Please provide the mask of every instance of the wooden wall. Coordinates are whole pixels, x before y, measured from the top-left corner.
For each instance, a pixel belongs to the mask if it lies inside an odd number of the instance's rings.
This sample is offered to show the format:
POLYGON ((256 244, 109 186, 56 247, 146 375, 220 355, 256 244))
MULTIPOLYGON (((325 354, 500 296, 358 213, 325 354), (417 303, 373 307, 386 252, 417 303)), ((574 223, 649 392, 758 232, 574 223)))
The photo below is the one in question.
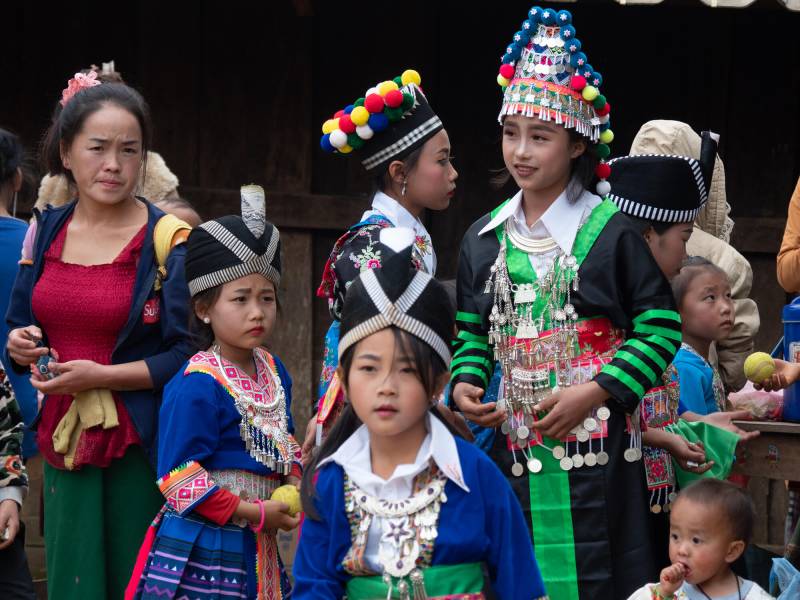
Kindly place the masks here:
MULTIPOLYGON (((460 237, 472 221, 501 201, 511 190, 493 190, 489 185, 490 170, 502 167, 496 118, 501 93, 494 82, 501 53, 530 8, 530 0, 495 3, 431 2, 377 3, 274 0, 270 2, 144 2, 117 4, 90 1, 56 5, 16 3, 4 7, 5 32, 0 41, 0 68, 5 75, 0 96, 0 125, 15 130, 34 149, 67 77, 80 67, 113 59, 127 80, 142 91, 152 108, 156 132, 154 146, 180 178, 182 192, 207 218, 237 210, 237 186, 252 181, 264 184, 270 195, 270 214, 282 229, 286 275, 282 320, 275 344, 294 374, 298 422, 303 420, 310 405, 321 352, 321 336, 328 324, 324 303, 312 296, 327 254, 338 233, 366 207, 370 184, 356 160, 324 154, 318 150, 319 126, 327 116, 362 94, 370 86, 411 66, 421 72, 428 97, 446 124, 455 152, 459 188, 451 209, 427 218, 439 257, 441 278, 454 276, 460 237)), ((733 239, 753 262, 756 283, 753 294, 760 305, 764 326, 757 342, 765 349, 778 334, 779 309, 785 298, 774 277, 774 258, 791 190, 800 170, 800 14, 789 12, 773 0, 762 0, 746 10, 709 9, 692 0, 668 1, 654 8, 582 1, 569 6, 590 61, 605 77, 603 89, 613 106, 614 154, 625 154, 639 125, 652 118, 680 119, 721 133, 729 197, 738 226, 733 239)))

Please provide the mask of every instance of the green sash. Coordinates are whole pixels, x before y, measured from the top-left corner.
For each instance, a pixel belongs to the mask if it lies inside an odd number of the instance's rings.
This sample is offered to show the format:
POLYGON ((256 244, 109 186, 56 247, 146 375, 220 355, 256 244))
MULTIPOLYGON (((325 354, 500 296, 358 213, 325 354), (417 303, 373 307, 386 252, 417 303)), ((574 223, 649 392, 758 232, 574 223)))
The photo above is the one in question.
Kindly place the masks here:
MULTIPOLYGON (((428 597, 433 598, 463 594, 481 594, 484 587, 484 578, 481 563, 466 563, 468 564, 434 566, 422 569, 425 589, 428 597)), ((369 600, 386 599, 388 592, 387 584, 383 580, 382 576, 372 576, 368 577, 353 577, 347 584, 347 600, 369 600)), ((391 598, 400 599, 397 587, 398 580, 394 578, 391 598)), ((406 578, 410 588, 410 580, 406 578)), ((413 590, 409 593, 413 598, 413 590)))

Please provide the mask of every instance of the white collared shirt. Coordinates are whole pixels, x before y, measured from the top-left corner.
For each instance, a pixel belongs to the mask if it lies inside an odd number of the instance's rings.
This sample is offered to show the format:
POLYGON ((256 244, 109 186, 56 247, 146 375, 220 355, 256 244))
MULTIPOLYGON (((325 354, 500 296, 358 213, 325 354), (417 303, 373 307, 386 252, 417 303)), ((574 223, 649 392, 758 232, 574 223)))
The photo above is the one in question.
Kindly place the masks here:
MULTIPOLYGON (((481 229, 478 235, 482 235, 493 230, 511 217, 511 224, 519 234, 532 239, 552 238, 564 254, 568 255, 572 253, 574 242, 581 225, 587 220, 592 210, 602 202, 601 197, 584 190, 575 202, 570 202, 567 196, 567 187, 532 226, 528 226, 522 204, 522 189, 481 229)), ((529 259, 538 278, 542 278, 552 265, 554 259, 558 253, 558 248, 541 254, 529 254, 529 259)))
POLYGON ((373 197, 372 208, 362 215, 362 221, 377 214, 385 217, 396 227, 402 227, 413 229, 418 239, 417 247, 423 259, 427 273, 434 277, 437 264, 435 253, 430 235, 420 220, 414 216, 398 202, 383 192, 378 190, 373 197))
MULTIPOLYGON (((465 491, 470 492, 464 481, 455 439, 451 433, 440 420, 429 413, 426 418, 428 432, 421 445, 413 464, 399 464, 387 481, 372 472, 369 430, 363 424, 331 455, 320 462, 319 467, 330 462, 335 462, 341 466, 356 486, 368 494, 380 499, 403 499, 411 496, 414 478, 428 468, 432 458, 443 474, 465 491)), ((369 529, 364 556, 365 563, 372 570, 381 574, 383 569, 378 559, 379 543, 383 530, 383 518, 374 517, 369 529)))

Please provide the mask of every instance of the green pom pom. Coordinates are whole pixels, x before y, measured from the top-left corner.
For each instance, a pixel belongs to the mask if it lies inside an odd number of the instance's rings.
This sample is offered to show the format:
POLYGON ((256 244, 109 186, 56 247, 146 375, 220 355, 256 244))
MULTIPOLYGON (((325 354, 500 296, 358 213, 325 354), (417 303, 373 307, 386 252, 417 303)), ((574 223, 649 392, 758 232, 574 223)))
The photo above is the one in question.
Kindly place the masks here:
POLYGON ((400 107, 405 113, 412 108, 415 100, 413 95, 407 92, 403 92, 403 101, 400 107))
POLYGON ((384 109, 384 113, 390 122, 396 122, 402 119, 403 115, 403 111, 402 107, 392 108, 388 107, 384 109))
POLYGON ((595 109, 601 109, 606 105, 607 101, 606 97, 601 94, 597 96, 593 102, 593 105, 595 109))
POLYGON ((401 75, 393 79, 393 81, 397 84, 399 88, 403 86, 401 75))
POLYGON ((357 150, 364 146, 365 142, 366 141, 361 138, 356 134, 354 133, 347 136, 347 144, 355 150, 357 150))
POLYGON ((596 148, 596 151, 599 158, 603 159, 607 158, 610 154, 610 148, 607 144, 599 143, 596 148))
POLYGON ((363 106, 364 106, 365 98, 361 97, 354 102, 354 107, 363 106))

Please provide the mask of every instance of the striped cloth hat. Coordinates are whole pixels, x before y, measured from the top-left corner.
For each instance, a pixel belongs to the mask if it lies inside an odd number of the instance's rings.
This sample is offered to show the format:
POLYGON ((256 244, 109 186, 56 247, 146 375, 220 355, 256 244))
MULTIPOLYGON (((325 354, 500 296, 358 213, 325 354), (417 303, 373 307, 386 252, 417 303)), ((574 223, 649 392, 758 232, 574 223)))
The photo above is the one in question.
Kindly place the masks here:
POLYGON ((712 178, 718 135, 703 131, 700 159, 681 156, 652 154, 620 157, 610 161, 611 171, 608 180, 611 190, 606 197, 617 205, 622 212, 632 217, 665 223, 685 223, 694 221, 700 209, 707 200, 712 178))
POLYGON ((188 238, 185 265, 186 280, 192 297, 204 291, 255 273, 262 275, 278 287, 281 276, 280 237, 277 227, 266 220, 264 189, 256 185, 248 185, 241 188, 242 216, 228 215, 203 223, 192 231, 188 238))
POLYGON ((387 256, 381 268, 365 270, 354 280, 348 289, 342 313, 338 351, 340 360, 346 350, 365 338, 386 328, 393 326, 418 338, 430 346, 447 366, 451 361, 450 345, 454 328, 454 317, 449 298, 444 287, 429 275, 414 268, 411 259, 414 231, 403 228, 387 228, 381 232, 382 255, 387 256))

